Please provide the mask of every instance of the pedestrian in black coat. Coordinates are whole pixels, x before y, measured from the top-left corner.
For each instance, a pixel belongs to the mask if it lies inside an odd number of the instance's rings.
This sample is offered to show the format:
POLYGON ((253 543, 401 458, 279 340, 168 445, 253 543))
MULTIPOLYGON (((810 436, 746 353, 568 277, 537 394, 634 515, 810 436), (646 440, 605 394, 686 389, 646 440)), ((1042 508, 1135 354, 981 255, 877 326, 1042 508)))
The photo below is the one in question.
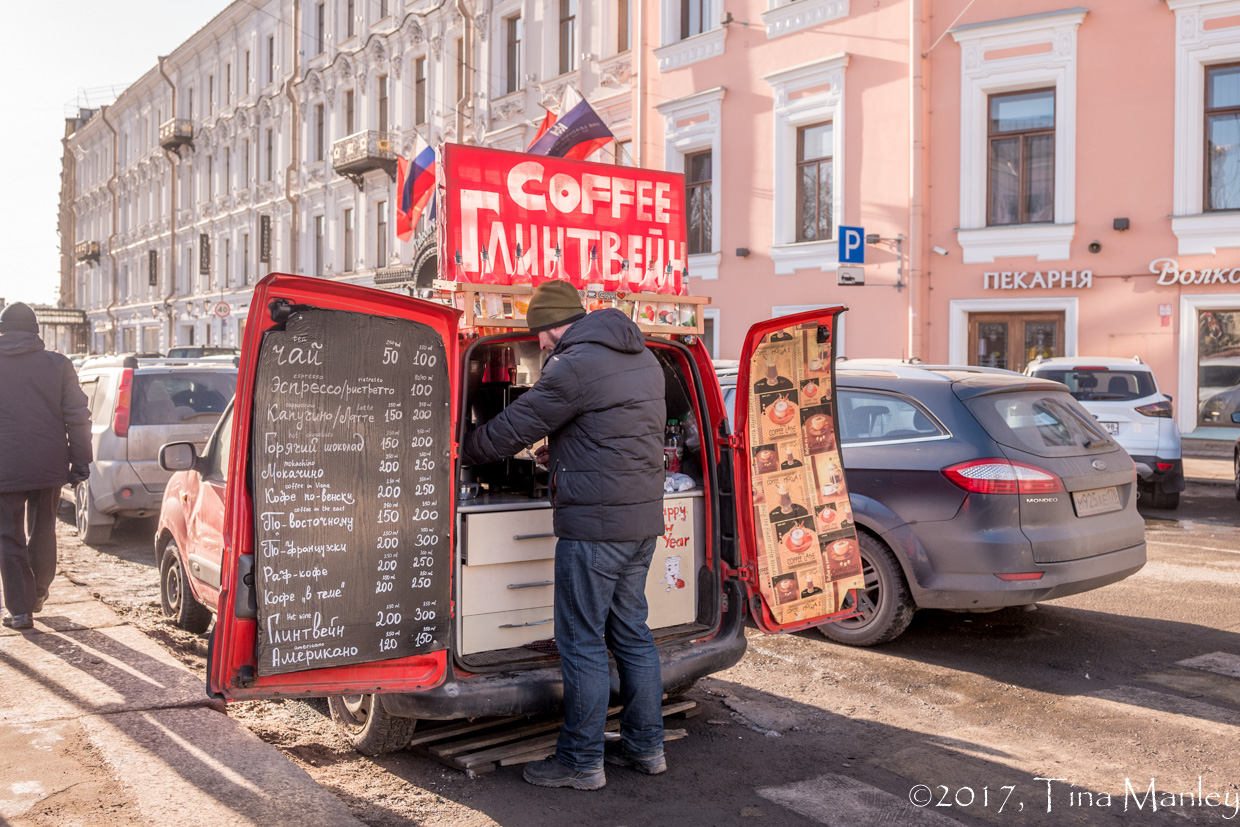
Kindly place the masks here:
POLYGON ((0 408, 0 570, 5 608, 2 624, 17 629, 33 628, 33 614, 41 610, 56 570, 57 557, 55 523, 62 485, 87 479, 91 460, 90 417, 87 398, 79 386, 73 364, 63 355, 47 350, 39 337, 36 314, 21 302, 6 306, 0 313, 0 388, 5 396, 0 408))

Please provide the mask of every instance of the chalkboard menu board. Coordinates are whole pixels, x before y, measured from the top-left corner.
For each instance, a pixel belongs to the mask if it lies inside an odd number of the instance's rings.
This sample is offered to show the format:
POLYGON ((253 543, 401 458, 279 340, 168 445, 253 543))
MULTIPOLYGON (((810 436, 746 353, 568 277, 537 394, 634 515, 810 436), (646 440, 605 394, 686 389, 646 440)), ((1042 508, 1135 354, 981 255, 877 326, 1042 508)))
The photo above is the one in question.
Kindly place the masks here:
POLYGON ((259 617, 257 672, 264 675, 397 658, 446 648, 449 617, 451 467, 448 366, 442 341, 433 328, 416 322, 347 312, 310 309, 293 312, 284 328, 264 334, 256 378, 251 461, 255 516, 256 580, 259 617))

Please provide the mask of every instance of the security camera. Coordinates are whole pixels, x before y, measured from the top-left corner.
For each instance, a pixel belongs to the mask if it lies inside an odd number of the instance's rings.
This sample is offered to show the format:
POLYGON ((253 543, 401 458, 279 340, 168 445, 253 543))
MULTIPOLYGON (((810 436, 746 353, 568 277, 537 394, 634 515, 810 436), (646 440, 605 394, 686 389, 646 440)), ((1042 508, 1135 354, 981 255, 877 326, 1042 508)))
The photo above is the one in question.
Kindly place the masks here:
POLYGON ((932 248, 935 253, 940 255, 945 256, 949 255, 949 250, 937 245, 932 248))

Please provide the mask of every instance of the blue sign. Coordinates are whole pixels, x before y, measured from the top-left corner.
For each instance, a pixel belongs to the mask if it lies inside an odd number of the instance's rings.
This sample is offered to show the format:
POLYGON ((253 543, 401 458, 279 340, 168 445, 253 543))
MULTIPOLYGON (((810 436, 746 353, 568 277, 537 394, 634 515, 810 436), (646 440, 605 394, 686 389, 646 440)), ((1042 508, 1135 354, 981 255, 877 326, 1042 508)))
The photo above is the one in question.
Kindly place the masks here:
POLYGON ((864 228, 839 226, 839 264, 864 264, 864 243, 865 235, 864 228))

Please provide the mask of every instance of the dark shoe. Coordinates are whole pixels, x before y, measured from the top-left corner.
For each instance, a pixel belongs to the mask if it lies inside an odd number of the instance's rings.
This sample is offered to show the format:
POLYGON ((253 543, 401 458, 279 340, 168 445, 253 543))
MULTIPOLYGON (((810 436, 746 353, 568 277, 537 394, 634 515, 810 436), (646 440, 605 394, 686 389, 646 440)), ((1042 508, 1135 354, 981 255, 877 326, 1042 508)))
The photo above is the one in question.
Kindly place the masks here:
POLYGON ((647 759, 636 758, 625 751, 622 744, 619 740, 610 740, 605 743, 604 759, 606 763, 622 766, 629 766, 641 773, 649 775, 661 774, 667 770, 667 764, 665 754, 661 753, 657 756, 647 759))
POLYGON ((34 625, 32 614, 21 614, 15 615, 5 612, 0 622, 3 626, 19 630, 32 629, 34 625))
POLYGON ((598 790, 605 786, 606 782, 603 768, 593 772, 578 772, 564 765, 555 755, 542 761, 527 763, 523 771, 523 779, 534 785, 544 787, 569 787, 579 790, 598 790))

